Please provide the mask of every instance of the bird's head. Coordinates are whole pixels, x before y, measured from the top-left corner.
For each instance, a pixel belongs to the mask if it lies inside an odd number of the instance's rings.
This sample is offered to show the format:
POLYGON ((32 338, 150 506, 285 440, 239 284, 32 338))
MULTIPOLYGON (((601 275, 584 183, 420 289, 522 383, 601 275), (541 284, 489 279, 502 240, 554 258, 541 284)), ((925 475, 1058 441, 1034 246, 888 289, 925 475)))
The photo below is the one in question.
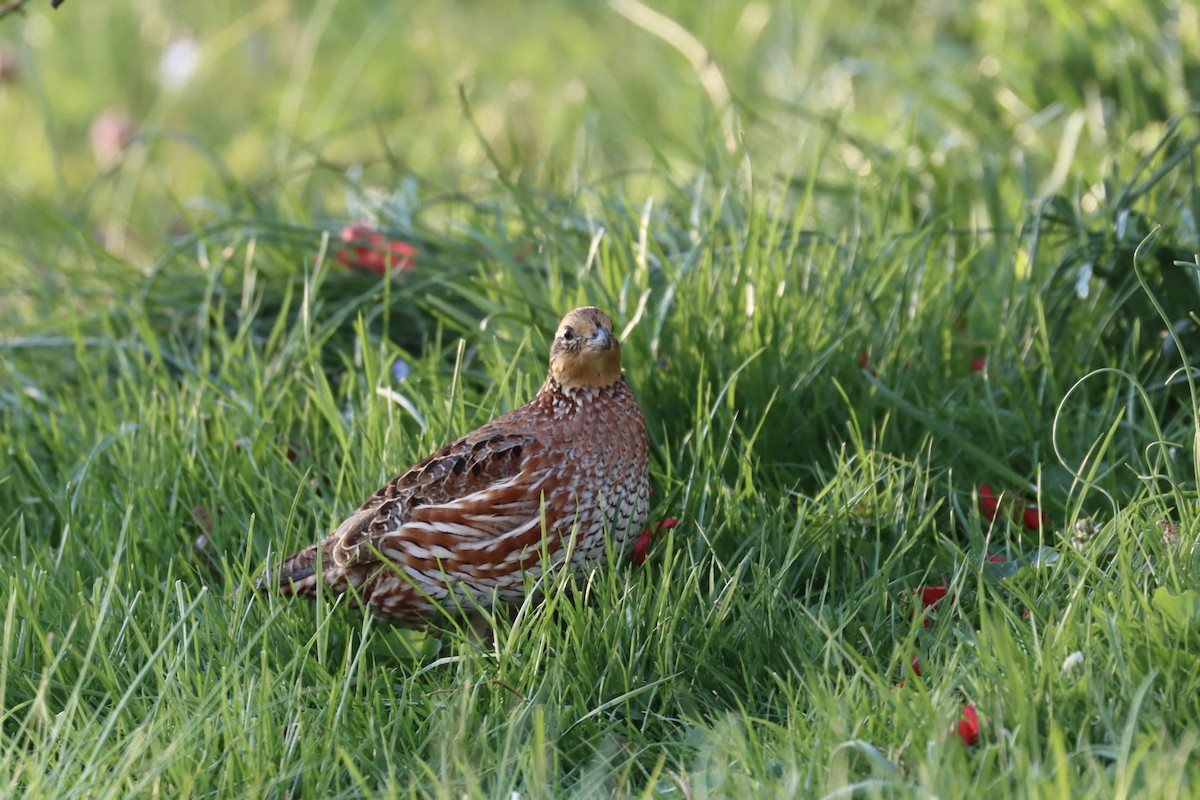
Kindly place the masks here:
POLYGON ((621 379, 620 345, 614 333, 611 319, 602 311, 594 307, 582 307, 569 312, 558 326, 550 352, 549 374, 551 379, 566 389, 591 387, 600 388, 612 385, 621 379))

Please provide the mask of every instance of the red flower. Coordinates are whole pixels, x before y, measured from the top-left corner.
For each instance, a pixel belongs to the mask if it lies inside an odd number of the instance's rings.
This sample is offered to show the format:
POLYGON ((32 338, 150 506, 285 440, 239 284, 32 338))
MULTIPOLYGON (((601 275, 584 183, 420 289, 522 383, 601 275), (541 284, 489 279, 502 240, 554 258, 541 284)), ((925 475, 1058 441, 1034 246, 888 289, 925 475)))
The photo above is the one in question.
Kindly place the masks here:
POLYGON ((645 528, 636 543, 629 557, 631 561, 638 565, 644 564, 651 541, 657 532, 671 529, 677 526, 679 521, 675 518, 668 518, 659 522, 653 529, 649 527, 645 528))
POLYGON ((977 711, 973 705, 968 704, 963 707, 960 720, 958 721, 957 728, 958 735, 961 737, 965 746, 974 746, 978 743, 980 730, 977 711))
MULTIPOLYGON (((929 586, 927 587, 919 587, 917 591, 924 609, 935 609, 938 604, 947 594, 948 588, 944 586, 929 586)), ((932 622, 928 615, 922 620, 923 628, 929 628, 932 622)), ((909 616, 912 616, 911 611, 909 616)))
POLYGON ((1036 531, 1045 526, 1048 526, 1048 516, 1035 505, 1032 504, 1024 508, 1021 517, 1021 521, 1026 528, 1036 531))
MULTIPOLYGON (((911 658, 910 665, 912 673, 917 676, 921 676, 921 665, 918 657, 915 653, 911 658)), ((894 687, 898 689, 904 688, 906 682, 902 680, 894 687)), ((906 677, 906 673, 903 664, 900 669, 900 677, 906 677)))
POLYGON ((19 64, 14 50, 6 47, 0 50, 0 85, 11 83, 15 83, 19 77, 19 64))
POLYGON ((413 246, 405 242, 387 240, 383 234, 362 223, 352 223, 343 227, 339 237, 351 247, 336 252, 335 259, 348 268, 365 270, 381 275, 387 274, 389 269, 410 270, 414 268, 414 262, 417 251, 413 246))
POLYGON ((934 607, 947 595, 947 587, 943 586, 934 586, 932 587, 922 587, 918 590, 921 596, 923 607, 927 608, 934 607))
POLYGON ((988 561, 992 563, 996 563, 1001 564, 1006 563, 1006 559, 1001 555, 998 554, 988 555, 988 561))
POLYGON ((115 109, 108 109, 94 119, 89 129, 89 139, 95 160, 101 169, 108 169, 116 165, 137 137, 137 126, 134 120, 128 113, 115 109))
POLYGON ((970 363, 970 370, 973 372, 982 372, 986 367, 986 359, 982 358, 975 358, 970 363))
POLYGON ((998 511, 998 500, 991 489, 989 485, 981 485, 978 490, 978 506, 983 517, 989 521, 994 521, 998 511))

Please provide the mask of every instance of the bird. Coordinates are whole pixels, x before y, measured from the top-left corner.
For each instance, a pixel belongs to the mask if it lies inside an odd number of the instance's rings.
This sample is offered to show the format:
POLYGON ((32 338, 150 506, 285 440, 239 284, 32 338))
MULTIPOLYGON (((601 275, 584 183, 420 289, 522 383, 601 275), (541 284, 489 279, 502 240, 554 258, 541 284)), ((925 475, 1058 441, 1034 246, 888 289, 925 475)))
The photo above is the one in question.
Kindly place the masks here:
POLYGON ((395 625, 425 629, 464 615, 477 625, 483 611, 524 602, 528 576, 535 579, 552 570, 568 569, 580 576, 605 562, 610 541, 619 556, 630 550, 648 515, 650 488, 648 469, 649 445, 645 416, 622 374, 620 345, 609 315, 590 305, 567 312, 554 334, 545 383, 530 401, 446 445, 385 484, 322 541, 288 557, 260 577, 258 588, 288 596, 315 596, 322 585, 395 625))

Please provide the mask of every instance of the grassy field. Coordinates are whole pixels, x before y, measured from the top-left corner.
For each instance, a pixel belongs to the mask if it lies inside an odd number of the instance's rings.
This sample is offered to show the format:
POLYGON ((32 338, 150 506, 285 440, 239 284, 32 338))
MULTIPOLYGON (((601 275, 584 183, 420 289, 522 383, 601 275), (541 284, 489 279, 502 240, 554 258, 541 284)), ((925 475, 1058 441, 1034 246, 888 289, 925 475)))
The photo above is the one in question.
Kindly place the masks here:
POLYGON ((67 3, 0 19, 0 791, 0 797, 1200 797, 1200 523, 1196 368, 1200 357, 1200 15, 1190 2, 941 0, 918 3, 655 2, 338 3, 67 3), (270 558, 315 541, 391 474, 537 391, 557 318, 585 302, 608 309, 624 334, 624 365, 652 429, 653 521, 678 520, 652 540, 645 563, 615 562, 575 592, 551 581, 544 599, 499 620, 492 647, 453 629, 440 638, 389 627, 351 608, 257 596, 252 583, 270 558), (341 236, 352 222, 405 259, 387 274, 341 236))

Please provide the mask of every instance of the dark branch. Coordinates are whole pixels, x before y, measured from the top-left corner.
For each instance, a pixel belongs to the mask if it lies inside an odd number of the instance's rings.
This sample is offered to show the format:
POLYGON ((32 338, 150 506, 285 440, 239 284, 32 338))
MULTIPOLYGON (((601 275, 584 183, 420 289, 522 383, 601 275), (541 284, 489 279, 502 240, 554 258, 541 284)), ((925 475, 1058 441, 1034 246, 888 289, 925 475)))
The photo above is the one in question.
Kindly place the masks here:
MULTIPOLYGON (((11 0, 0 7, 0 19, 15 13, 23 13, 25 7, 31 0, 11 0)), ((51 4, 52 8, 57 8, 66 0, 51 0, 51 4)))

